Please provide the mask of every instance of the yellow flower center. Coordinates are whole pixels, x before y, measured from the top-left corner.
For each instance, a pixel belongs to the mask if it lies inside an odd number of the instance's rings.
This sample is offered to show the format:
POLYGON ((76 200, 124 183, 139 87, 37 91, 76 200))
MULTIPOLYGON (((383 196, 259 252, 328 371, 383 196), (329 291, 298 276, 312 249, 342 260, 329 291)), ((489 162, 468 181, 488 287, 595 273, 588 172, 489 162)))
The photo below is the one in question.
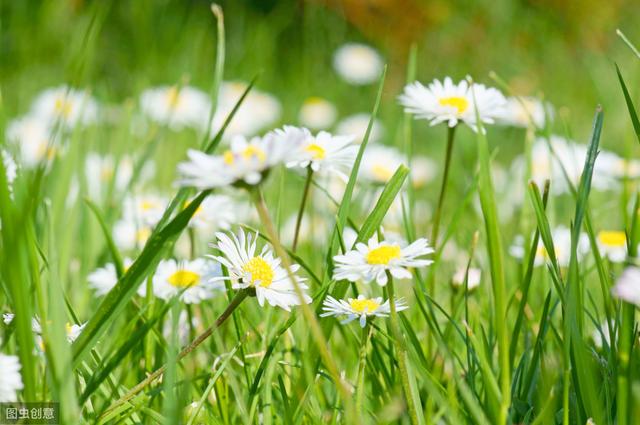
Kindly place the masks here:
POLYGON ((194 272, 187 270, 180 269, 168 277, 168 282, 173 286, 181 288, 188 288, 194 286, 198 284, 200 280, 200 275, 194 272))
POLYGON ((258 147, 253 145, 249 145, 243 150, 242 155, 245 160, 256 159, 260 161, 260 162, 264 162, 266 159, 266 155, 264 151, 258 147))
POLYGON ((598 233, 598 240, 604 245, 610 247, 624 247, 626 244, 626 234, 622 231, 602 231, 598 233))
POLYGON ((358 313, 362 313, 366 312, 368 313, 372 313, 380 307, 380 304, 373 299, 354 299, 350 301, 350 305, 353 310, 358 313))
POLYGON ((373 265, 387 265, 391 260, 399 258, 401 254, 401 248, 397 245, 386 245, 373 249, 367 253, 366 258, 367 263, 373 265))
POLYGON ((326 150, 322 147, 317 144, 313 143, 306 147, 306 151, 310 153, 312 155, 312 159, 317 160, 321 160, 325 158, 326 156, 326 150))
POLYGON ((251 275, 251 284, 254 285, 258 281, 260 282, 260 286, 265 287, 269 287, 273 280, 274 276, 274 272, 272 268, 263 258, 259 257, 254 257, 244 265, 242 269, 251 275))
POLYGON ((157 207, 157 203, 154 202, 150 200, 144 200, 142 201, 141 202, 140 207, 142 211, 149 211, 157 207))
POLYGON ((469 106, 469 102, 466 98, 457 96, 453 96, 451 97, 446 97, 438 99, 441 106, 447 106, 456 108, 459 115, 465 112, 469 106))
POLYGON ((69 102, 63 97, 60 97, 55 100, 54 108, 55 112, 65 118, 67 118, 70 116, 72 109, 72 104, 69 102))
POLYGON ((173 109, 177 107, 180 101, 180 93, 177 87, 174 86, 167 90, 166 96, 166 100, 170 108, 173 109))
POLYGON ((384 165, 380 164, 375 164, 372 168, 372 173, 374 177, 382 181, 388 181, 393 175, 393 173, 390 168, 384 165))
POLYGON ((151 231, 148 227, 144 227, 137 230, 136 235, 136 241, 141 244, 145 243, 151 235, 151 231))
POLYGON ((233 165, 234 161, 234 155, 232 151, 230 150, 228 150, 223 153, 223 160, 226 165, 233 165))

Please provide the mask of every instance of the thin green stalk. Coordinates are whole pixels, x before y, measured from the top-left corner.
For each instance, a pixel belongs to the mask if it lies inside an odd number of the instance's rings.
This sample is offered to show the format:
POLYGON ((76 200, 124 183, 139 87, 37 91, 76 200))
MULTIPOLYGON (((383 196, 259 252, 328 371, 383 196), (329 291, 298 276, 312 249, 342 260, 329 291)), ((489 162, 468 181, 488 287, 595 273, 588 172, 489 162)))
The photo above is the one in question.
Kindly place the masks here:
POLYGON ((359 358, 359 364, 356 383, 356 411, 362 414, 363 410, 363 403, 365 388, 365 374, 366 360, 368 349, 369 341, 373 332, 373 327, 368 323, 362 330, 359 358))
MULTIPOLYGON (((321 356, 342 397, 347 414, 347 418, 350 423, 356 423, 358 422, 350 392, 340 375, 336 363, 328 349, 328 345, 321 328, 313 311, 308 304, 301 302, 300 306, 307 325, 310 327, 311 333, 319 350, 321 356)), ((259 216, 261 221, 264 226, 273 246, 277 256, 281 259, 283 265, 298 297, 303 300, 304 294, 294 273, 292 272, 290 259, 280 242, 274 225, 269 214, 260 186, 259 186, 250 191, 259 216)))
MULTIPOLYGON (((208 337, 212 335, 213 331, 220 327, 249 294, 249 289, 239 291, 225 310, 218 318, 213 325, 206 330, 187 346, 177 355, 176 360, 178 362, 189 354, 205 341, 208 337)), ((119 399, 110 405, 101 416, 102 418, 108 415, 120 406, 132 398, 155 380, 162 376, 168 366, 165 364, 135 386, 119 399)))
POLYGON ((450 167, 453 148, 455 131, 456 127, 448 127, 447 136, 447 145, 446 150, 444 171, 437 204, 433 220, 433 225, 431 237, 431 242, 434 247, 437 245, 437 241, 439 230, 443 204, 445 197, 450 167))
POLYGON ((424 424, 424 419, 420 402, 420 396, 411 384, 407 362, 408 358, 407 354, 406 345, 400 329, 394 294, 394 286, 393 277, 389 271, 387 271, 388 282, 387 286, 390 308, 390 317, 392 332, 398 359, 398 363, 400 371, 403 390, 404 391, 410 418, 412 424, 424 424))
POLYGON ((309 194, 312 180, 313 180, 313 170, 310 165, 307 169, 307 175, 305 183, 304 190, 301 202, 296 221, 294 237, 292 247, 292 252, 296 252, 301 224, 309 194))

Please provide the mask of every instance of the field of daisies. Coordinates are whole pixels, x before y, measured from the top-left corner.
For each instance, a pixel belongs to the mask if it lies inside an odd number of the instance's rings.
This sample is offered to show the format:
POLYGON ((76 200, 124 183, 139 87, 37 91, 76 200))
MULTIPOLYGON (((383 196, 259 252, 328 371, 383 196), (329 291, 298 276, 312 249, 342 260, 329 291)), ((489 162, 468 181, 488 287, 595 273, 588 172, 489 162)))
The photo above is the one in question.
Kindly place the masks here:
MULTIPOLYGON (((1 6, 0 50, 6 58, 0 84, 0 410, 16 405, 24 423, 34 423, 29 403, 57 403, 55 424, 497 424, 628 425, 640 423, 640 344, 636 310, 640 305, 640 59, 638 30, 613 30, 605 35, 616 48, 616 57, 588 55, 559 64, 552 75, 518 79, 509 65, 523 56, 500 45, 502 60, 487 65, 490 72, 453 52, 453 45, 411 43, 399 50, 381 48, 353 29, 364 9, 332 9, 313 2, 185 4, 167 1, 145 8, 111 2, 47 2, 35 7, 1 6), (557 81, 545 97, 544 80, 557 81), (301 33, 291 30, 292 21, 308 29, 301 33)), ((550 56, 557 55, 558 43, 544 45, 550 56)), ((0 423, 13 423, 0 411, 0 423)))

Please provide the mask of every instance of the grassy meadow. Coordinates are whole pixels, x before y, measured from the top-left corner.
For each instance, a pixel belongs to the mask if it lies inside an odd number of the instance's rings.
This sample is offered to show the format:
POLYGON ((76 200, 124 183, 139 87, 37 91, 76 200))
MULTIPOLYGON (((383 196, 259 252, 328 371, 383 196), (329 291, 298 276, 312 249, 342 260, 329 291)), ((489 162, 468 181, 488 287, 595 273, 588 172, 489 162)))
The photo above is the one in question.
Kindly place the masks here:
POLYGON ((10 403, 57 402, 60 424, 496 424, 629 425, 640 423, 640 345, 636 310, 640 305, 640 7, 633 1, 300 0, 156 1, 25 0, 0 3, 0 411, 10 403))

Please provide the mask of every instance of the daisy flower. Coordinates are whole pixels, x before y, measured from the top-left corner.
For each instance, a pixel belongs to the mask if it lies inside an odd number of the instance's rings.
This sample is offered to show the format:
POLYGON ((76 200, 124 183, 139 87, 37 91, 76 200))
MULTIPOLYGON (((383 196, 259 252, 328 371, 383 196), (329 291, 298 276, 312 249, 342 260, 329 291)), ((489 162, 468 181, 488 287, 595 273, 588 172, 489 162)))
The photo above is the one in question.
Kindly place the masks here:
POLYGON ((419 258, 434 252, 425 238, 421 238, 403 248, 398 244, 385 241, 377 242, 373 236, 367 243, 356 243, 356 249, 350 251, 343 255, 333 256, 336 267, 333 278, 338 281, 344 279, 354 282, 361 280, 368 284, 374 280, 381 286, 387 285, 387 270, 397 279, 406 279, 411 278, 411 273, 407 268, 423 267, 428 266, 433 261, 419 258))
MULTIPOLYGON (((85 175, 87 186, 87 192, 88 196, 98 199, 105 199, 112 189, 116 193, 123 193, 130 185, 134 170, 134 162, 132 158, 127 156, 117 159, 112 155, 102 155, 94 152, 87 154, 85 161, 85 175)), ((136 186, 140 186, 151 179, 155 173, 155 164, 151 161, 146 161, 141 170, 136 181, 136 186)))
POLYGON ((153 226, 160 220, 165 210, 168 203, 168 199, 159 195, 150 193, 132 196, 127 196, 123 202, 123 218, 131 220, 142 225, 153 226))
POLYGON ((14 181, 17 176, 17 166, 11 155, 7 151, 0 149, 0 156, 3 163, 9 190, 10 194, 12 191, 12 186, 14 181))
POLYGON ((418 118, 428 120, 432 126, 444 122, 450 127, 455 127, 459 122, 463 122, 477 132, 476 111, 476 104, 478 114, 483 124, 493 124, 497 118, 504 114, 503 109, 506 105, 506 99, 499 90, 474 83, 470 85, 468 81, 464 80, 455 85, 450 77, 446 77, 443 82, 436 79, 426 87, 419 82, 411 83, 404 88, 403 94, 399 96, 399 101, 404 107, 406 112, 413 114, 418 118))
POLYGON ((315 172, 319 172, 324 171, 336 174, 346 180, 347 177, 345 173, 351 168, 357 155, 358 147, 352 143, 354 139, 352 136, 334 136, 327 132, 321 131, 313 136, 308 129, 290 126, 286 126, 281 130, 276 130, 275 134, 277 138, 287 140, 293 140, 298 149, 291 152, 287 163, 287 167, 292 168, 296 167, 301 168, 305 168, 309 167, 315 172))
POLYGON ((625 269, 614 285, 611 290, 613 296, 617 298, 640 307, 640 267, 630 266, 625 269))
MULTIPOLYGON (((571 233, 570 229, 564 226, 558 226, 552 230, 552 237, 556 258, 560 267, 568 267, 571 253, 571 233)), ((540 238, 535 254, 534 265, 539 266, 546 264, 551 260, 541 238, 540 238)), ((509 252, 514 258, 523 259, 525 254, 524 239, 522 236, 517 236, 509 250, 509 252)), ((577 249, 578 258, 580 259, 589 252, 590 248, 588 237, 585 233, 580 233, 577 249)))
POLYGON ((310 97, 304 101, 298 115, 298 120, 302 125, 312 129, 327 129, 334 123, 337 117, 337 109, 331 102, 319 97, 310 97))
POLYGON ((190 227, 208 232, 219 230, 225 230, 229 229, 232 223, 238 221, 238 215, 236 206, 234 200, 225 195, 208 195, 202 202, 195 212, 189 223, 190 227))
MULTIPOLYGON (((231 139, 235 136, 250 137, 278 121, 281 114, 281 106, 279 100, 271 94, 252 88, 236 112, 225 132, 225 139, 231 139)), ((221 127, 247 87, 248 83, 241 81, 222 82, 218 96, 218 103, 212 125, 212 134, 216 133, 221 127)))
MULTIPOLYGON (((360 175, 366 180, 374 184, 386 184, 391 178, 399 166, 406 163, 407 157, 393 147, 377 145, 372 145, 365 150, 360 168, 360 175)), ((413 156, 411 167, 411 176, 414 187, 420 187, 434 178, 437 167, 434 161, 425 157, 413 156)))
POLYGON ((454 288, 464 288, 465 283, 465 278, 467 278, 467 286, 469 291, 479 286, 481 281, 481 270, 477 268, 469 268, 467 273, 466 267, 457 270, 453 276, 451 282, 454 288))
POLYGON ((18 356, 6 355, 0 353, 0 402, 13 402, 17 401, 17 392, 23 388, 23 383, 20 373, 21 365, 18 356))
POLYGON ((50 161, 62 152, 61 145, 58 138, 53 135, 50 124, 41 118, 32 116, 26 116, 9 122, 6 132, 6 136, 9 141, 17 146, 18 159, 22 166, 26 168, 33 168, 38 166, 44 162, 50 161))
POLYGON ((609 259, 612 263, 619 263, 624 262, 627 256, 627 239, 624 231, 600 231, 597 235, 597 244, 601 254, 609 259))
MULTIPOLYGON (((114 263, 107 263, 106 265, 95 270, 88 275, 87 278, 89 285, 94 291, 96 296, 100 297, 105 295, 117 284, 118 280, 116 269, 114 263)), ((124 258, 123 263, 125 271, 130 267, 133 262, 133 260, 129 258, 124 258)), ((142 291, 145 285, 141 285, 141 289, 142 291)))
POLYGON ((212 298, 217 290, 224 288, 216 279, 221 276, 221 270, 220 265, 205 259, 198 259, 191 261, 179 262, 173 259, 160 261, 153 278, 153 294, 162 299, 167 300, 180 294, 180 300, 187 304, 197 304, 204 300, 212 298))
POLYGON ((262 137, 254 137, 248 140, 242 136, 237 136, 232 139, 229 149, 221 155, 211 155, 195 150, 188 150, 189 161, 178 164, 178 171, 181 177, 177 183, 182 186, 195 187, 202 190, 230 185, 236 183, 243 183, 249 185, 255 185, 261 182, 265 173, 271 168, 285 161, 286 156, 296 147, 290 143, 300 143, 300 140, 290 138, 276 137, 272 132, 262 137))
MULTIPOLYGON (((221 252, 221 256, 214 255, 210 257, 225 266, 229 273, 229 277, 218 277, 213 280, 230 280, 234 289, 254 288, 259 305, 263 307, 265 300, 272 306, 276 306, 288 311, 295 305, 299 305, 303 302, 307 304, 311 302, 311 298, 305 294, 301 300, 295 290, 294 284, 290 279, 279 258, 274 257, 272 251, 266 244, 258 254, 257 247, 257 235, 246 235, 241 228, 237 234, 216 233, 218 243, 212 246, 221 252)), ((296 281, 302 291, 308 289, 304 278, 296 276, 296 281)), ((299 269, 299 265, 293 264, 290 271, 295 274, 299 269)))
POLYGON ((85 323, 84 323, 80 325, 67 323, 65 328, 66 332, 67 341, 72 344, 79 336, 84 329, 87 323, 86 321, 85 323))
POLYGON ((353 43, 347 43, 342 46, 335 52, 333 60, 334 69, 347 83, 354 85, 364 85, 369 84, 378 80, 382 72, 383 66, 383 62, 379 53, 371 47, 363 44, 353 43))
MULTIPOLYGON (((320 314, 320 317, 334 316, 347 316, 347 318, 339 323, 345 324, 359 318, 359 325, 364 328, 368 317, 387 317, 390 313, 390 305, 388 300, 383 303, 381 297, 373 298, 367 298, 361 294, 356 299, 352 298, 345 300, 337 300, 331 296, 327 296, 323 303, 323 308, 324 313, 320 314)), ((408 307, 401 298, 396 301, 396 311, 406 310, 408 307)))
POLYGON ((552 111, 551 106, 534 97, 509 97, 502 114, 497 120, 499 124, 517 127, 529 127, 532 125, 536 128, 540 129, 545 127, 545 123, 547 116, 551 116, 552 111))
POLYGON ((51 88, 44 91, 35 99, 31 110, 31 114, 43 120, 51 125, 62 124, 68 128, 73 128, 79 125, 85 126, 96 122, 98 117, 98 105, 95 99, 91 97, 87 91, 74 89, 66 86, 60 86, 55 88, 51 88))
MULTIPOLYGON (((336 134, 353 136, 356 143, 361 144, 365 135, 371 116, 366 113, 359 113, 347 117, 343 119, 337 124, 336 130, 336 134)), ((369 139, 369 143, 374 143, 379 141, 384 135, 385 130, 383 125, 379 120, 374 119, 369 139)))
POLYGON ((166 125, 173 130, 177 131, 187 128, 194 128, 198 130, 202 130, 206 128, 211 110, 211 102, 209 96, 204 92, 196 88, 189 86, 177 87, 179 86, 163 86, 145 90, 140 96, 140 107, 144 114, 154 121, 161 124, 166 125))
POLYGON ((141 223, 135 220, 131 217, 125 217, 115 223, 113 229, 113 236, 114 242, 119 249, 123 251, 132 251, 142 249, 152 234, 152 226, 147 224, 141 223))

